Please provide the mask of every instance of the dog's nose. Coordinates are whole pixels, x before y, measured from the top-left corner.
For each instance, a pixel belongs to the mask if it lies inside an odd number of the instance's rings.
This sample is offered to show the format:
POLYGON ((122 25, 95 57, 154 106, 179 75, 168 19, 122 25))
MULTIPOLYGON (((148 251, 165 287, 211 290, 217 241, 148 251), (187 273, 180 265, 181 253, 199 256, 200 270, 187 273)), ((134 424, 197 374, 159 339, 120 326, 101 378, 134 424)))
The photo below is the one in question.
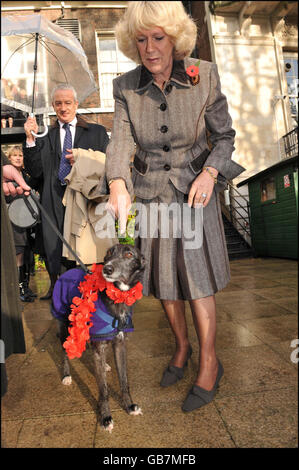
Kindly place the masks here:
POLYGON ((114 267, 111 265, 105 265, 103 268, 103 273, 109 276, 110 275, 114 272, 114 267))

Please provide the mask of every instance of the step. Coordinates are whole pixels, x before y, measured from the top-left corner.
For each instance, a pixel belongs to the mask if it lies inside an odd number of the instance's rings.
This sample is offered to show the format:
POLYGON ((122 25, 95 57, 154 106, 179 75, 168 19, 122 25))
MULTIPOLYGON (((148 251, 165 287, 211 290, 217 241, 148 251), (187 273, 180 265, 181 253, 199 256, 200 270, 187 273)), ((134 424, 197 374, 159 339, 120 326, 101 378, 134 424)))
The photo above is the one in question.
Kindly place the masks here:
POLYGON ((226 243, 228 252, 229 260, 245 258, 252 257, 253 253, 251 248, 231 222, 226 219, 225 216, 222 216, 223 220, 226 243))
POLYGON ((228 253, 229 260, 234 260, 246 258, 251 258, 253 257, 253 253, 250 251, 246 252, 244 252, 228 253))
POLYGON ((240 241, 240 235, 232 234, 234 235, 225 235, 227 242, 231 242, 240 241))

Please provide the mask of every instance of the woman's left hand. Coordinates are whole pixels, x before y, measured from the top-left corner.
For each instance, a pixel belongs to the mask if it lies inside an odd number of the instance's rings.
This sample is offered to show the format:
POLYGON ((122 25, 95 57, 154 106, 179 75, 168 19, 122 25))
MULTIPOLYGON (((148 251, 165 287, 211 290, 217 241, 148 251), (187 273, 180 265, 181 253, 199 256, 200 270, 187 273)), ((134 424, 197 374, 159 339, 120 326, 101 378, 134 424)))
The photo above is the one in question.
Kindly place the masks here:
POLYGON ((205 208, 208 204, 212 195, 214 187, 214 181, 211 175, 206 171, 202 171, 198 177, 193 181, 188 197, 188 203, 189 207, 199 208, 202 204, 205 208))
POLYGON ((6 197, 10 195, 14 197, 18 194, 25 194, 25 197, 29 195, 31 190, 30 186, 28 186, 23 178, 21 173, 12 165, 4 165, 2 168, 2 176, 3 180, 2 182, 3 188, 3 192, 6 197), (13 184, 12 181, 16 182, 18 185, 16 188, 13 184))

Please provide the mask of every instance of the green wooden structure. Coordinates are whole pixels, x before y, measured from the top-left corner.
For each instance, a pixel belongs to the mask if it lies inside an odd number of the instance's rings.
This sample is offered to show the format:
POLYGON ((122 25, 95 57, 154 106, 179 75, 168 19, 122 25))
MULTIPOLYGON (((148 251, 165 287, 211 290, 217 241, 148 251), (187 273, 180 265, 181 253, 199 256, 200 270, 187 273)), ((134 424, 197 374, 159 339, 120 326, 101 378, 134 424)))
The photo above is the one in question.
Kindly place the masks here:
POLYGON ((248 184, 249 192, 250 224, 252 243, 254 251, 257 256, 265 256, 298 259, 298 161, 297 156, 285 159, 274 165, 241 182, 236 186, 239 187, 248 184))

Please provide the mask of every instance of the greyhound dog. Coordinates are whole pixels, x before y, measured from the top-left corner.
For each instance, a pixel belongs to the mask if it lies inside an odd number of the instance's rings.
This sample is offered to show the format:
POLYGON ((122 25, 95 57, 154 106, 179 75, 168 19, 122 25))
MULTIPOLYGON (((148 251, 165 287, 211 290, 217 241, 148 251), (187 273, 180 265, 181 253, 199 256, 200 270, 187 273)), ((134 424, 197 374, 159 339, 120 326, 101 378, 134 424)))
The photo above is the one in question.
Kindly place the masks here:
MULTIPOLYGON (((127 367, 125 339, 128 332, 134 330, 131 319, 132 313, 132 307, 125 302, 116 302, 109 295, 108 289, 98 292, 98 298, 95 304, 96 311, 92 318, 93 325, 90 331, 91 346, 94 352, 95 374, 99 390, 98 408, 100 424, 106 430, 111 432, 113 428, 113 422, 110 410, 108 388, 106 378, 106 371, 110 369, 106 362, 106 352, 107 346, 111 341, 120 384, 122 400, 125 410, 131 415, 142 414, 141 409, 138 405, 133 403, 130 393, 127 374, 127 367)), ((117 244, 110 248, 105 255, 102 271, 103 278, 122 296, 126 293, 130 294, 131 290, 138 284, 142 288, 139 282, 145 267, 144 258, 138 249, 129 245, 117 244)), ((61 275, 55 285, 52 300, 52 314, 59 322, 59 335, 61 343, 64 347, 70 328, 70 322, 68 318, 70 313, 70 307, 73 298, 80 295, 78 288, 80 282, 84 281, 86 274, 82 269, 76 268, 68 271, 61 275)), ((63 384, 69 386, 72 382, 69 359, 65 353, 63 365, 63 384)))

